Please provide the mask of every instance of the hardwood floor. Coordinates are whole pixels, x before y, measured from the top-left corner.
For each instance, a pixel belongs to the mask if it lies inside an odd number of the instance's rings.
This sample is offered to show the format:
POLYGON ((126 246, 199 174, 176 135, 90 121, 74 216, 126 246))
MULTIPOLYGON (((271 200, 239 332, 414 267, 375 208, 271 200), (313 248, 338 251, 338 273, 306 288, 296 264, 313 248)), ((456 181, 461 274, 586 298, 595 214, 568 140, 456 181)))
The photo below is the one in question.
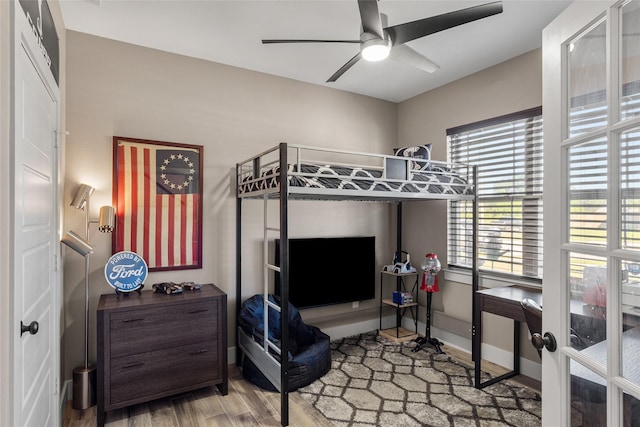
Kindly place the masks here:
MULTIPOLYGON (((280 393, 262 390, 243 378, 240 370, 233 363, 229 368, 229 394, 223 397, 215 386, 110 412, 107 415, 107 427, 139 426, 144 427, 195 427, 238 426, 273 427, 280 426, 280 393)), ((289 393, 289 425, 296 427, 332 427, 331 423, 319 412, 295 393, 289 393)), ((97 425, 96 405, 84 411, 74 410, 68 401, 63 420, 63 427, 92 427, 97 425)), ((443 349, 448 355, 468 364, 472 364, 470 354, 460 350, 444 345, 443 349)), ((540 392, 540 382, 523 376, 516 376, 513 380, 540 392)), ((504 368, 483 360, 482 369, 494 375, 499 375, 505 372, 504 368)))
MULTIPOLYGON (((229 394, 223 397, 215 386, 118 410, 107 413, 106 427, 138 426, 143 427, 193 427, 240 426, 271 427, 280 426, 280 394, 263 390, 244 379, 239 369, 234 365, 229 365, 229 394)), ((329 427, 333 425, 327 421, 322 414, 294 393, 289 393, 289 425, 303 427, 329 427)), ((96 405, 84 411, 72 409, 71 402, 68 402, 63 419, 63 427, 92 427, 97 425, 96 405)))

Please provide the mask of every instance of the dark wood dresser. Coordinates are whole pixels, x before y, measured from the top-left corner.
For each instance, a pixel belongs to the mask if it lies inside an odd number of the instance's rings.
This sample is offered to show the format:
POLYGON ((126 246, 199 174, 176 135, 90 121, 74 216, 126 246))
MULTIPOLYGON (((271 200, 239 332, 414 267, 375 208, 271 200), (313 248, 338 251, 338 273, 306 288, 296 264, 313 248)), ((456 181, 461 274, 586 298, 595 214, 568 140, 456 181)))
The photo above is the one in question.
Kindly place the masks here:
POLYGON ((223 395, 228 394, 227 347, 227 295, 213 284, 206 284, 200 290, 185 291, 181 294, 169 295, 147 291, 116 297, 115 293, 101 295, 97 310, 97 400, 98 426, 104 426, 106 412, 112 410, 216 384, 223 395))

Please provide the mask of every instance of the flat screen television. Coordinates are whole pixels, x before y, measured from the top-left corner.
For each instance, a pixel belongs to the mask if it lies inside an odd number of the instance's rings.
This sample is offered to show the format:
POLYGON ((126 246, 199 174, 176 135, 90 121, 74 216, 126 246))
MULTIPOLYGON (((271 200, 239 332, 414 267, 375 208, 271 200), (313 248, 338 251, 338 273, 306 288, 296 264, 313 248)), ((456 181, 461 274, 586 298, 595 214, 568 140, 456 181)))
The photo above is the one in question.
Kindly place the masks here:
MULTIPOLYGON (((298 309, 367 300, 375 298, 375 237, 340 237, 336 238, 289 238, 289 302, 298 309)), ((280 239, 275 239, 275 265, 279 265, 280 239)), ((281 295, 279 273, 275 273, 275 295, 281 295)))

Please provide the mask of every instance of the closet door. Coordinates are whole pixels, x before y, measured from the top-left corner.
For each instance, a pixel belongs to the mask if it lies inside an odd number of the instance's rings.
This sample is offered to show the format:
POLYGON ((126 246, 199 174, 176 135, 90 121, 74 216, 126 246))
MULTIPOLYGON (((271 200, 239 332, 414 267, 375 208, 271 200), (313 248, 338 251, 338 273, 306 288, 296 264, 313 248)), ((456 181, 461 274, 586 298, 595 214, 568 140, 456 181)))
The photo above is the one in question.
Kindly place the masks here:
POLYGON ((632 426, 640 416, 640 0, 617 2, 574 2, 543 31, 543 96, 545 177, 544 192, 545 217, 544 234, 543 331, 552 333, 558 341, 558 351, 543 351, 543 425, 632 426))
POLYGON ((11 184, 12 199, 9 203, 12 214, 11 256, 12 268, 11 293, 1 297, 13 299, 12 351, 13 417, 12 425, 28 427, 57 427, 60 423, 60 318, 61 309, 57 260, 60 248, 58 229, 58 152, 57 147, 60 93, 43 57, 38 43, 19 3, 14 3, 15 38, 13 65, 13 121, 14 135, 11 142, 13 178, 11 184))

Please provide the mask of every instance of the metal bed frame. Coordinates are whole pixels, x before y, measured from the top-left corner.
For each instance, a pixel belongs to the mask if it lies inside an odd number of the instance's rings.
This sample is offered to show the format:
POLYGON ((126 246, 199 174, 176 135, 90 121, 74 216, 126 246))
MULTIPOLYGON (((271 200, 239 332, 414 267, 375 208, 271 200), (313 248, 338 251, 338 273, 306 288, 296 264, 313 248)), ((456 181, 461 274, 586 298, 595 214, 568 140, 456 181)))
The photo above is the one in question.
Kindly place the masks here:
MULTIPOLYGON (((281 338, 279 347, 268 339, 268 333, 263 333, 263 343, 259 344, 239 327, 237 333, 237 346, 259 369, 281 394, 281 426, 289 425, 288 385, 289 357, 273 357, 289 353, 289 253, 288 230, 288 204, 290 200, 355 200, 389 202, 397 202, 397 251, 401 251, 402 213, 402 202, 422 200, 469 200, 473 202, 473 255, 472 276, 473 300, 473 334, 475 334, 476 316, 476 301, 475 292, 478 288, 477 243, 477 195, 475 189, 477 178, 476 166, 429 161, 445 166, 459 175, 463 175, 468 187, 472 191, 465 194, 413 193, 394 191, 377 191, 348 189, 297 187, 289 184, 289 179, 298 176, 306 178, 314 176, 300 171, 302 163, 325 164, 374 170, 381 172, 380 178, 365 178, 369 181, 391 182, 398 184, 410 181, 416 172, 412 168, 421 160, 401 157, 280 143, 276 146, 252 157, 236 165, 236 314, 240 312, 242 295, 242 199, 264 199, 263 267, 262 272, 264 311, 264 331, 268 330, 268 309, 272 308, 280 313, 281 323, 281 338), (268 302, 269 288, 269 271, 280 271, 281 306, 268 302), (279 267, 268 263, 268 237, 271 232, 277 234, 280 240, 279 267), (279 203, 279 228, 268 227, 267 208, 268 201, 277 199, 279 203), (240 192, 241 185, 270 178, 273 185, 249 191, 240 192), (356 163, 335 161, 343 159, 355 159, 356 163), (275 171, 265 178, 266 171, 275 171)), ((240 365, 241 353, 237 351, 236 364, 240 365)), ((474 340, 473 355, 477 354, 474 340)))

